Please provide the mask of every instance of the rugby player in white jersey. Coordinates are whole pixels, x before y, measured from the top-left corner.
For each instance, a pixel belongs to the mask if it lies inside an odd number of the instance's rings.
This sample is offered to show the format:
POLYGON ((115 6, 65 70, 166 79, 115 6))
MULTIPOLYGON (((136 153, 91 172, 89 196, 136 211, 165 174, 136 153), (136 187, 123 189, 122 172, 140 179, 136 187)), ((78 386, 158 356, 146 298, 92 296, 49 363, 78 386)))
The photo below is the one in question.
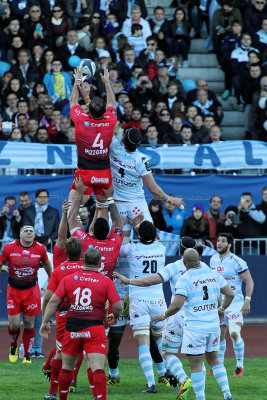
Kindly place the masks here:
POLYGON ((128 128, 125 132, 121 143, 114 137, 110 147, 110 156, 111 170, 114 192, 113 198, 116 202, 117 207, 122 219, 125 243, 128 243, 131 229, 130 223, 126 222, 127 218, 134 219, 141 211, 144 215, 144 219, 153 222, 144 196, 143 181, 148 189, 154 196, 171 204, 177 207, 184 207, 184 203, 181 198, 177 198, 166 194, 155 181, 151 172, 149 158, 137 150, 140 145, 142 140, 142 136, 138 129, 134 128, 128 128))
MULTIPOLYGON (((182 341, 184 321, 184 314, 183 309, 174 315, 168 318, 162 337, 162 352, 166 363, 166 367, 175 377, 179 383, 180 389, 179 393, 184 395, 181 399, 185 400, 192 385, 191 380, 187 375, 184 370, 181 362, 177 356, 182 341)), ((172 299, 174 299, 175 293, 175 285, 178 278, 186 272, 186 269, 182 259, 181 259, 167 265, 159 272, 152 275, 136 279, 131 279, 131 285, 146 287, 169 281, 172 294, 172 299)), ((180 244, 180 255, 182 256, 184 252, 187 248, 197 248, 195 240, 189 237, 182 237, 180 244)), ((120 279, 125 284, 129 284, 130 279, 114 271, 113 275, 120 279)), ((206 265, 202 261, 200 265, 206 265)))
MULTIPOLYGON (((151 318, 159 313, 163 313, 167 309, 163 291, 162 284, 158 284, 145 290, 136 286, 129 285, 129 293, 130 305, 129 309, 130 317, 130 323, 132 327, 134 335, 138 345, 139 360, 147 381, 147 388, 142 392, 156 393, 155 379, 153 369, 153 363, 149 348, 150 346, 150 328, 160 350, 161 349, 162 337, 162 332, 165 325, 165 320, 157 324, 151 323, 151 318)), ((156 239, 157 234, 155 226, 150 221, 143 221, 140 225, 138 231, 140 242, 132 244, 123 245, 120 252, 120 256, 128 259, 130 270, 130 279, 141 278, 161 271, 165 265, 165 246, 156 239)), ((163 362, 156 364, 159 375, 163 375, 167 372, 163 362)))
POLYGON ((249 315, 250 311, 250 303, 253 291, 254 284, 246 262, 242 259, 231 252, 231 249, 233 245, 233 238, 231 234, 227 233, 220 233, 217 240, 217 254, 211 257, 210 262, 210 267, 224 277, 230 284, 235 294, 234 299, 230 307, 226 311, 224 319, 221 324, 221 332, 219 358, 222 363, 224 362, 224 355, 226 348, 226 342, 225 337, 228 327, 229 329, 229 334, 233 343, 233 346, 236 358, 236 369, 234 373, 235 376, 242 376, 244 373, 244 342, 241 336, 241 329, 243 322, 243 316, 249 315), (242 282, 245 282, 245 291, 246 295, 245 300, 242 291, 242 282))
MULTIPOLYGON (((205 377, 202 370, 204 355, 212 368, 214 376, 221 388, 225 400, 233 400, 229 387, 227 375, 224 365, 219 362, 218 355, 220 332, 219 321, 219 314, 222 317, 226 308, 230 305, 234 297, 234 293, 230 286, 222 276, 217 274, 207 266, 200 265, 200 260, 198 252, 194 249, 186 249, 183 256, 183 261, 187 271, 177 280, 175 288, 175 297, 166 312, 162 314, 152 318, 152 321, 160 323, 170 316, 176 314, 184 305, 185 318, 181 353, 186 353, 191 367, 191 378, 194 391, 196 396, 196 400, 205 400, 205 377), (224 294, 224 300, 222 305, 218 308, 220 293, 224 294)), ((183 399, 182 393, 177 399, 183 399)))

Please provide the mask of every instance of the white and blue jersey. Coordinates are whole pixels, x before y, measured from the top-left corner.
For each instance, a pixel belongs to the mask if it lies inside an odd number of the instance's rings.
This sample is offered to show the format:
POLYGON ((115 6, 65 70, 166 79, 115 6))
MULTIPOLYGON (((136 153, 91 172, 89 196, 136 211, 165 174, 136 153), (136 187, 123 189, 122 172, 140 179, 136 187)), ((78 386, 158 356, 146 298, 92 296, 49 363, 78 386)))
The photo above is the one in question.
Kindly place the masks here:
POLYGON ((142 177, 143 176, 151 173, 149 160, 147 156, 137 151, 130 153, 127 152, 123 144, 118 141, 117 139, 113 138, 110 148, 110 158, 111 170, 114 192, 113 198, 116 200, 131 202, 138 200, 145 200, 142 177))
MULTIPOLYGON (((182 259, 176 261, 165 266, 165 268, 159 272, 159 274, 163 280, 165 282, 169 281, 172 294, 172 300, 175 294, 175 286, 178 279, 182 275, 187 271, 182 259)), ((208 267, 205 263, 201 262, 200 261, 200 265, 208 267)))
MULTIPOLYGON (((127 257, 130 268, 130 279, 140 278, 148 276, 161 271, 165 265, 165 247, 160 241, 156 241, 151 244, 135 243, 137 244, 127 244, 122 246, 120 252, 120 257, 127 257)), ((129 294, 130 300, 142 298, 164 299, 163 287, 162 283, 156 285, 145 287, 140 287, 132 285, 129 286, 129 294)))
POLYGON ((186 300, 184 304, 185 320, 185 328, 194 331, 209 333, 217 332, 219 327, 218 304, 220 293, 220 289, 228 285, 224 278, 213 271, 207 266, 201 266, 197 268, 191 268, 178 279, 175 288, 175 294, 186 297, 186 300))
POLYGON ((210 268, 218 273, 224 277, 231 287, 234 292, 235 296, 232 303, 237 302, 244 301, 244 297, 242 291, 242 281, 239 275, 248 270, 247 264, 244 260, 230 252, 227 256, 220 258, 218 253, 210 258, 210 268))

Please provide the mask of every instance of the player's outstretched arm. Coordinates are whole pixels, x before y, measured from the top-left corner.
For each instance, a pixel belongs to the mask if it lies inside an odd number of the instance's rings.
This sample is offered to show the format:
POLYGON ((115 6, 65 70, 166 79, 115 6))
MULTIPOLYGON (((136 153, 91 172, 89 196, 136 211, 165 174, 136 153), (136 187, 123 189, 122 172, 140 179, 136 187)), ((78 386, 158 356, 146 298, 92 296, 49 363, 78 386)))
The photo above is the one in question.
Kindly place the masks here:
POLYGON ((65 248, 65 244, 66 244, 68 228, 67 223, 68 202, 69 201, 64 200, 62 206, 62 215, 59 226, 58 231, 58 237, 56 243, 57 247, 60 248, 65 248))
POLYGON ((103 76, 100 72, 101 81, 105 84, 106 92, 106 100, 107 106, 117 107, 116 106, 116 102, 114 94, 109 81, 109 74, 108 69, 104 69, 104 74, 103 76))
POLYGON ((162 321, 171 316, 172 315, 176 314, 183 306, 186 299, 186 296, 176 295, 174 299, 168 308, 163 314, 156 316, 152 318, 152 322, 157 322, 162 321))
POLYGON ((77 218, 78 213, 82 198, 84 193, 86 189, 86 187, 83 183, 82 179, 79 175, 78 177, 75 181, 76 191, 75 189, 73 198, 72 202, 72 205, 69 212, 68 219, 69 227, 70 231, 73 229, 78 227, 81 228, 82 226, 80 222, 77 218))
POLYGON ((165 201, 179 208, 184 208, 185 204, 182 199, 183 198, 172 197, 174 196, 168 196, 155 181, 151 173, 142 176, 143 181, 147 187, 150 192, 155 196, 161 200, 165 201))
POLYGON ((163 280, 159 274, 154 274, 150 276, 144 277, 143 278, 129 279, 117 272, 113 272, 113 276, 118 278, 122 281, 121 282, 127 285, 131 284, 132 285, 136 286, 145 287, 154 285, 158 284, 163 283, 163 280))
POLYGON ((74 106, 79 104, 79 97, 80 95, 79 90, 77 86, 77 84, 75 81, 73 87, 70 97, 70 108, 72 108, 74 106))
POLYGON ((112 228, 117 227, 123 228, 122 227, 122 221, 119 213, 115 203, 111 203, 108 208, 109 208, 111 218, 112 222, 112 228))

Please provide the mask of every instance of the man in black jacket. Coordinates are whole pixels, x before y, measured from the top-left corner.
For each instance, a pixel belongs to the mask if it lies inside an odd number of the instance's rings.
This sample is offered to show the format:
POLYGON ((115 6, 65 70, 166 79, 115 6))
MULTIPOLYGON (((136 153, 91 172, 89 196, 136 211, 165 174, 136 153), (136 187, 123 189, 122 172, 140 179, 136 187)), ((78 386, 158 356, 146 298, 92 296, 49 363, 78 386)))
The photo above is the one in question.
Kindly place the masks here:
POLYGON ((78 36, 77 31, 73 30, 69 30, 67 33, 67 42, 65 45, 61 46, 57 52, 57 58, 59 58, 62 62, 63 66, 63 70, 68 71, 72 70, 68 62, 69 58, 73 55, 75 55, 81 58, 81 59, 86 58, 87 58, 87 52, 83 47, 79 45, 78 40, 78 36))
MULTIPOLYGON (((249 192, 244 192, 241 196, 240 202, 238 206, 240 217, 241 222, 237 228, 238 232, 240 238, 256 238, 262 236, 262 231, 264 224, 266 221, 266 214, 257 206, 253 202, 252 194, 249 192)), ((267 187, 265 187, 266 192, 267 187)))
POLYGON ((19 237, 20 219, 20 214, 17 208, 16 204, 16 200, 14 196, 9 196, 5 198, 3 207, 0 213, 0 239, 6 241, 4 244, 13 240, 19 237))
POLYGON ((47 246, 53 244, 57 237, 59 222, 59 214, 58 210, 48 205, 49 196, 49 192, 45 189, 37 189, 35 196, 36 201, 35 205, 30 206, 25 210, 22 223, 29 222, 33 225, 36 233, 36 240, 41 243, 47 246))

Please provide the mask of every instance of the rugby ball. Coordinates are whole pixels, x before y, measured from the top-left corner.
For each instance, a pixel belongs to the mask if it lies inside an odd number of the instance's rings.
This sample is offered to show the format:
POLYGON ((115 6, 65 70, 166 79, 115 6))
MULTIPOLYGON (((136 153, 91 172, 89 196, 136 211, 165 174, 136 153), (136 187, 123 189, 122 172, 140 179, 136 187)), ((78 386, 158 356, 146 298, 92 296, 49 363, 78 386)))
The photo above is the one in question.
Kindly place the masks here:
POLYGON ((90 59, 83 59, 80 64, 80 68, 82 68, 82 72, 84 77, 90 78, 94 76, 96 70, 96 66, 94 62, 90 59))

